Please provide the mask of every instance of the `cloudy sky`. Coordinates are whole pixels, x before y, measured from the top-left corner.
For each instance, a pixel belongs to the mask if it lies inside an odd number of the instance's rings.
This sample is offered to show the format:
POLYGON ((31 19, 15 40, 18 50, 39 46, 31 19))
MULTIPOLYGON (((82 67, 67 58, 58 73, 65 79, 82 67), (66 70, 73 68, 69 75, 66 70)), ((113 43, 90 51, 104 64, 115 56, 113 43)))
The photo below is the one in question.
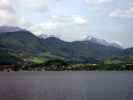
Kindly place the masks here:
POLYGON ((120 43, 125 47, 129 47, 133 46, 133 0, 0 0, 0 25, 6 25, 17 26, 28 29, 37 35, 42 34, 56 35, 65 40, 70 41, 82 39, 87 36, 89 35, 105 39, 111 41, 116 41, 120 43))

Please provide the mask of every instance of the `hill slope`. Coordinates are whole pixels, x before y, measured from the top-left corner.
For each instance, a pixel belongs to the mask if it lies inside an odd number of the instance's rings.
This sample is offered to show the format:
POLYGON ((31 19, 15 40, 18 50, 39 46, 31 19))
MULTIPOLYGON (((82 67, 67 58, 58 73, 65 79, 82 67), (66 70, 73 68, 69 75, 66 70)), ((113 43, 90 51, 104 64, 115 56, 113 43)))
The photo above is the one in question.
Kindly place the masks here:
POLYGON ((18 29, 13 30, 13 28, 11 31, 11 27, 9 31, 7 29, 3 31, 0 30, 0 45, 5 47, 5 48, 13 50, 17 52, 28 52, 37 53, 45 51, 44 47, 42 46, 40 40, 39 41, 38 37, 35 36, 31 33, 29 31, 18 29))
POLYGON ((17 57, 14 52, 8 50, 3 48, 0 48, 0 65, 6 65, 15 64, 19 64, 24 62, 21 58, 17 57))
POLYGON ((105 58, 111 57, 122 53, 123 50, 122 49, 110 46, 106 46, 96 43, 95 43, 88 41, 81 41, 69 42, 65 42, 55 37, 48 37, 50 38, 42 39, 42 40, 44 47, 50 52, 54 55, 56 55, 64 57, 67 59, 72 60, 80 61, 84 61, 88 62, 93 59, 96 61, 97 60, 101 60, 105 58))

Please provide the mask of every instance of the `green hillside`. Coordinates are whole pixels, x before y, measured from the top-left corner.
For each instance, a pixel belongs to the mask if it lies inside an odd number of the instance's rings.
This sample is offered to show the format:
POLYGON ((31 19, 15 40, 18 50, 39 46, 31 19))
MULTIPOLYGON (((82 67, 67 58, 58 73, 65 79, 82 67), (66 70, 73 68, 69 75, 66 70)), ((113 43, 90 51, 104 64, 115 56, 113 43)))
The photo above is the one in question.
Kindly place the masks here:
MULTIPOLYGON (((133 58, 133 52, 132 48, 124 50, 125 49, 115 47, 113 46, 107 46, 89 41, 81 41, 67 42, 60 39, 56 37, 49 37, 45 39, 40 38, 32 34, 31 32, 24 30, 18 29, 20 30, 14 31, 3 30, 5 31, 3 33, 1 30, 0 37, 0 48, 4 48, 9 51, 13 51, 13 53, 15 56, 20 58, 29 62, 42 63, 48 60, 53 59, 60 59, 64 60, 69 63, 93 63, 91 64, 102 62, 108 60, 112 59, 116 61, 117 60, 128 62, 130 61, 131 62, 133 58)), ((1 53, 0 55, 4 57, 5 56, 6 58, 8 55, 8 51, 6 56, 6 50, 5 53, 1 53)))
POLYGON ((0 35, 0 45, 3 45, 5 48, 16 51, 17 52, 24 52, 37 53, 44 52, 45 50, 45 49, 41 44, 40 40, 35 36, 31 33, 27 31, 16 31, 14 32, 9 32, 1 34, 0 35))

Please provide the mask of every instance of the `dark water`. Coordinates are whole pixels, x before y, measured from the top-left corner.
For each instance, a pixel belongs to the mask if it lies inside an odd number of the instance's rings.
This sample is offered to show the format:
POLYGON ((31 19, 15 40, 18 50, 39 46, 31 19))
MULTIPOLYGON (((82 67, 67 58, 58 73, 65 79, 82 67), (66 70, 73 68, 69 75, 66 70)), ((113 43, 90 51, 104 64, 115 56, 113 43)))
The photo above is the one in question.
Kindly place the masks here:
POLYGON ((18 73, 12 72, 14 73, 0 73, 0 100, 133 100, 133 72, 16 72, 18 73))

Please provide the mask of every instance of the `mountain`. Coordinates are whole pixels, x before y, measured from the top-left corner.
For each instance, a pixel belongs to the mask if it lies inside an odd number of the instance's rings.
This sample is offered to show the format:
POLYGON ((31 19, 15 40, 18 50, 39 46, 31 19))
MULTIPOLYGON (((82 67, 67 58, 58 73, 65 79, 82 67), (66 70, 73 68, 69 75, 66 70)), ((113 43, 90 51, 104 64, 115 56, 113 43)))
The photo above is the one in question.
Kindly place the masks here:
POLYGON ((106 46, 110 46, 118 48, 122 48, 123 47, 119 44, 115 42, 110 42, 106 40, 97 38, 92 36, 88 36, 83 40, 86 41, 90 41, 91 42, 100 44, 106 46))
POLYGON ((122 49, 111 46, 107 46, 97 43, 95 43, 91 41, 78 41, 70 42, 66 42, 56 37, 48 37, 50 38, 42 39, 42 40, 44 47, 50 52, 54 55, 60 56, 65 58, 71 61, 84 62, 90 62, 90 60, 95 59, 93 60, 97 61, 110 57, 117 55, 122 53, 123 50, 122 49))
POLYGON ((19 28, 15 27, 3 26, 4 27, 0 27, 0 45, 3 46, 8 49, 13 50, 17 52, 30 52, 35 53, 44 52, 45 50, 45 49, 41 44, 40 39, 34 35, 30 32, 26 30, 19 28))
POLYGON ((126 55, 133 55, 133 48, 126 48, 128 49, 124 49, 126 50, 124 51, 126 55))
POLYGON ((133 48, 128 48, 124 50, 124 55, 123 53, 124 60, 128 63, 133 63, 133 48))
POLYGON ((64 41, 54 36, 48 37, 46 35, 42 35, 38 37, 34 35, 30 32, 24 29, 23 29, 16 27, 9 27, 3 26, 5 27, 0 27, 0 49, 3 48, 14 53, 16 55, 20 57, 24 57, 25 59, 25 56, 31 60, 32 59, 36 60, 36 61, 40 60, 40 59, 44 61, 46 58, 51 59, 55 58, 53 59, 59 58, 72 63, 97 63, 102 60, 108 58, 120 55, 123 53, 123 49, 118 46, 114 46, 106 41, 104 40, 99 40, 95 38, 89 38, 85 40, 81 41, 77 41, 69 42, 64 41))
POLYGON ((44 34, 40 34, 38 37, 38 38, 43 39, 45 39, 49 37, 48 35, 44 34))

